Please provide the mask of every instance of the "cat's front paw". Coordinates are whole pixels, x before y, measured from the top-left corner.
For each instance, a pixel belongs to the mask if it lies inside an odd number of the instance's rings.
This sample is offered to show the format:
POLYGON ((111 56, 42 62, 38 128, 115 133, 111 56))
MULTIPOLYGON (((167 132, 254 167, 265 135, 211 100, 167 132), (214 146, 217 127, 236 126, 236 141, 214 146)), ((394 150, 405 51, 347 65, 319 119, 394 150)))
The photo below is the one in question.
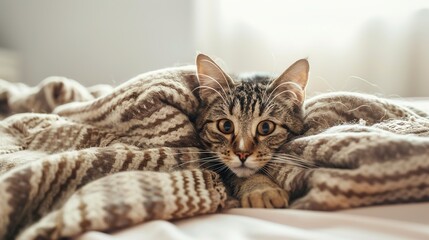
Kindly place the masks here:
POLYGON ((284 208, 288 206, 288 195, 284 189, 278 188, 273 188, 269 187, 262 189, 256 189, 250 192, 243 195, 240 201, 241 207, 246 208, 284 208))

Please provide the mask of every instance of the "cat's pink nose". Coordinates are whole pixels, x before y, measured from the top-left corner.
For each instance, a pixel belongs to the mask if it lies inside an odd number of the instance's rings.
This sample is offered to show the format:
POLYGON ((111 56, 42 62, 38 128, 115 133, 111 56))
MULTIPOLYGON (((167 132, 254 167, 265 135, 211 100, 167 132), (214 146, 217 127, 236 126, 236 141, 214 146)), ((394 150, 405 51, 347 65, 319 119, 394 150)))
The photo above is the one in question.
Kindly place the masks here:
POLYGON ((252 153, 246 152, 235 152, 235 153, 239 158, 242 163, 244 163, 246 160, 252 153))

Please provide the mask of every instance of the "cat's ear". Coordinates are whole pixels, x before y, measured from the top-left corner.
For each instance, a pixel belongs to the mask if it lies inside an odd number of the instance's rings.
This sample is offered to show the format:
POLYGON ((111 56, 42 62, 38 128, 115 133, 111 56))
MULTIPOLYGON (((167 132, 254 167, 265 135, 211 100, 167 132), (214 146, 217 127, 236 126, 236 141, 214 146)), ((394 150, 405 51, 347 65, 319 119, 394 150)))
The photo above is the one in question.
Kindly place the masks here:
POLYGON ((302 104, 305 98, 305 89, 307 84, 309 72, 309 64, 307 59, 300 59, 293 64, 276 79, 270 84, 269 88, 272 92, 272 96, 286 97, 289 99, 291 98, 295 100, 300 104, 302 104))
POLYGON ((203 54, 198 54, 196 59, 197 73, 198 80, 200 85, 199 90, 200 97, 203 101, 208 102, 216 96, 220 95, 223 99, 228 95, 234 84, 233 80, 209 57, 203 54))

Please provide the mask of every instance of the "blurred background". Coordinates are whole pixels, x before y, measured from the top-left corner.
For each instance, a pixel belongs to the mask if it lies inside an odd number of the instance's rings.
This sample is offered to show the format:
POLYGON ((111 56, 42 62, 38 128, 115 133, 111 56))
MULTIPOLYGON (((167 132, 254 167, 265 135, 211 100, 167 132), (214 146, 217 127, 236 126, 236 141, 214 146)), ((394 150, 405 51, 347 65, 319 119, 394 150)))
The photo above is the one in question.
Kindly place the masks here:
POLYGON ((308 91, 309 96, 322 92, 345 90, 371 93, 391 97, 420 97, 429 96, 429 0, 368 0, 352 1, 330 0, 305 0, 301 1, 283 0, 143 0, 116 1, 112 0, 32 1, 0 0, 0 78, 10 81, 18 81, 33 85, 52 75, 65 76, 79 81, 86 86, 102 83, 117 85, 140 73, 161 68, 194 63, 196 52, 202 52, 214 57, 227 72, 260 71, 280 73, 297 59, 308 58, 312 66, 308 91))

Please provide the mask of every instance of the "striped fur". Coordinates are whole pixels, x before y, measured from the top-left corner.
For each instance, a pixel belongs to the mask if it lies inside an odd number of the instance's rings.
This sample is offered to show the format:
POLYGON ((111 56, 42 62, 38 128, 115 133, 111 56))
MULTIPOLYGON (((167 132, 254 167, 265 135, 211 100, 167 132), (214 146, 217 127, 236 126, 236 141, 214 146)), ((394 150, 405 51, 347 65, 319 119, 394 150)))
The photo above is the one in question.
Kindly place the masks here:
MULTIPOLYGON (((203 149, 192 121, 198 117, 198 106, 204 97, 196 89, 199 83, 195 73, 195 67, 180 67, 143 74, 99 97, 85 101, 68 91, 89 91, 82 86, 69 89, 70 84, 63 83, 62 93, 48 84, 41 85, 30 92, 19 94, 16 85, 2 85, 0 104, 5 115, 12 115, 0 122, 0 239, 52 239, 75 236, 89 230, 109 231, 154 219, 175 219, 215 212, 228 206, 227 192, 218 174, 204 169, 207 149, 203 149), (31 113, 13 114, 23 111, 46 112, 53 107, 45 105, 48 97, 54 96, 70 103, 59 106, 50 114, 31 113), (26 110, 17 105, 12 102, 26 102, 26 110), (34 92, 45 92, 36 97, 34 92)), ((334 210, 371 205, 429 200, 429 119, 407 107, 376 97, 350 93, 330 93, 307 100, 304 105, 303 135, 280 145, 274 157, 264 167, 264 173, 288 194, 291 208, 303 209, 334 210)), ((252 103, 236 101, 238 108, 252 109, 252 103)))

